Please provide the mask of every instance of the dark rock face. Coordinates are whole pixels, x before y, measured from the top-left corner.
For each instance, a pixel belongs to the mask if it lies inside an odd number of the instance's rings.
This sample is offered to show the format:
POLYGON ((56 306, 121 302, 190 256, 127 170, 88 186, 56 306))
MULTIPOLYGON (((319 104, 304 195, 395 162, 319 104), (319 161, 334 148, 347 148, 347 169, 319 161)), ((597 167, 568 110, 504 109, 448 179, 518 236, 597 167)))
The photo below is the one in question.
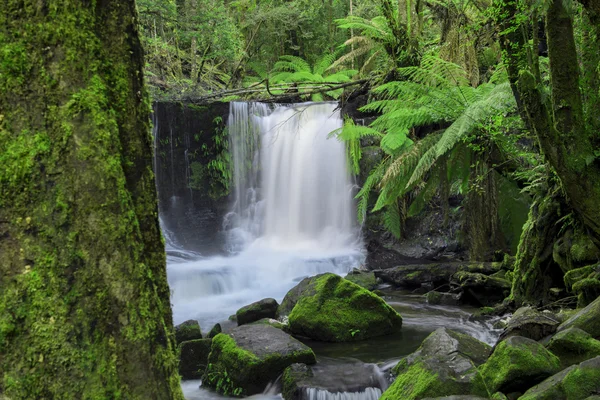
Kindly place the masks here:
POLYGON ((428 304, 435 305, 451 305, 455 306, 460 304, 462 295, 461 293, 448 293, 433 291, 429 291, 425 296, 428 304))
POLYGON ((238 325, 242 325, 254 322, 264 318, 275 319, 277 318, 278 310, 279 305, 275 299, 270 298, 266 298, 241 308, 236 313, 236 317, 238 325))
POLYGON ((520 400, 550 400, 593 399, 600 393, 600 357, 596 357, 591 359, 570 367, 550 377, 541 383, 527 390, 520 400))
POLYGON ((213 180, 204 179, 202 172, 210 161, 214 160, 224 148, 215 143, 214 136, 225 130, 229 112, 229 103, 216 103, 205 106, 199 106, 177 102, 155 102, 153 115, 156 152, 154 165, 161 217, 166 229, 175 241, 187 249, 198 251, 205 255, 222 253, 221 245, 222 241, 221 229, 224 215, 228 212, 229 206, 224 188, 213 180))
POLYGON ((183 379, 199 379, 206 369, 208 357, 210 352, 212 340, 210 339, 198 339, 182 342, 179 346, 179 352, 180 356, 179 363, 179 373, 183 379))
POLYGON ((530 307, 521 307, 513 315, 504 331, 500 336, 500 340, 506 339, 512 336, 520 336, 529 338, 538 341, 556 332, 559 323, 555 316, 551 314, 539 311, 530 307))
POLYGON ((213 326, 208 335, 208 338, 213 338, 218 334, 222 332, 222 329, 221 324, 218 323, 213 326))
POLYGON ((267 325, 258 324, 256 325, 245 325, 235 328, 228 334, 221 333, 214 337, 208 362, 210 367, 206 370, 202 378, 204 386, 215 388, 222 393, 233 394, 237 396, 261 393, 269 382, 274 380, 289 366, 295 363, 313 364, 317 361, 312 350, 281 330, 267 325), (228 378, 226 385, 218 384, 228 378))
POLYGON ((201 330, 198 321, 194 320, 189 320, 180 324, 175 327, 175 334, 177 344, 186 341, 198 339, 202 339, 201 330))
POLYGON ((478 272, 460 271, 453 275, 451 285, 459 287, 464 294, 463 300, 470 300, 470 303, 482 306, 490 306, 500 302, 510 294, 511 284, 508 280, 493 276, 489 276, 478 272))
POLYGON ((375 365, 363 363, 357 360, 350 363, 348 359, 344 359, 343 363, 328 363, 315 365, 310 367, 303 364, 295 364, 287 368, 284 373, 282 378, 283 386, 283 396, 285 400, 309 400, 308 393, 310 389, 334 393, 346 392, 349 393, 357 393, 364 392, 368 389, 374 390, 379 393, 386 387, 386 381, 381 377, 379 372, 375 365))

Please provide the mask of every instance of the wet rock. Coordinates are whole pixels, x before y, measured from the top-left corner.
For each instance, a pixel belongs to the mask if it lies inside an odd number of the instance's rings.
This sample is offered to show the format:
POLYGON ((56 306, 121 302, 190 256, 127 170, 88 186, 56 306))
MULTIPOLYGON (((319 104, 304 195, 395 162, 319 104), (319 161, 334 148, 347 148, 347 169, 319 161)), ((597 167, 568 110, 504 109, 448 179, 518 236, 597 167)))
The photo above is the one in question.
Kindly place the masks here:
POLYGON ((214 337, 208 362, 209 366, 202 377, 203 385, 214 388, 221 393, 233 394, 237 396, 261 393, 269 382, 274 380, 289 366, 295 363, 313 364, 317 361, 311 349, 281 330, 267 325, 258 325, 245 325, 235 328, 228 334, 221 333, 214 337))
POLYGON ((266 298, 241 308, 236 313, 236 317, 238 325, 242 325, 257 321, 264 318, 277 319, 277 312, 279 305, 275 299, 271 298, 266 298))
MULTIPOLYGON (((287 368, 282 376, 283 389, 282 393, 285 400, 309 400, 317 392, 327 392, 331 394, 342 393, 369 393, 375 395, 377 399, 386 385, 386 383, 377 367, 372 364, 366 364, 357 360, 345 359, 341 362, 329 363, 321 363, 310 367, 303 364, 295 364, 287 368)), ((360 396, 365 399, 370 396, 360 396)))
POLYGON ((304 289, 289 315, 289 326, 292 333, 316 340, 335 342, 356 341, 397 332, 402 328, 402 317, 381 298, 353 283, 334 274, 326 273, 312 278, 306 283, 302 283, 304 289))
POLYGON ((208 335, 208 338, 213 338, 218 334, 222 332, 222 329, 221 324, 218 323, 213 326, 208 335))
POLYGON ((479 373, 477 377, 477 393, 494 392, 499 391, 503 393, 522 392, 552 375, 560 370, 560 360, 539 343, 528 338, 513 336, 499 343, 490 357, 484 364, 479 367, 479 373))
POLYGON ((352 271, 354 272, 349 274, 344 278, 370 291, 374 290, 377 286, 377 280, 373 272, 366 272, 360 271, 356 272, 352 271))
POLYGON ((402 371, 416 362, 425 359, 433 357, 450 357, 455 355, 459 355, 467 358, 476 366, 483 364, 488 359, 493 349, 488 345, 468 335, 444 328, 439 328, 428 336, 422 343, 418 350, 401 360, 393 369, 394 375, 399 375, 402 371))
POLYGON ((579 311, 558 327, 558 332, 569 328, 579 328, 589 333, 593 338, 600 338, 600 297, 599 297, 586 307, 579 311))
POLYGON ((461 300, 462 294, 460 293, 448 293, 433 291, 429 291, 431 292, 426 293, 425 297, 428 304, 435 305, 459 305, 461 300))
POLYGON ((521 307, 513 314, 499 340, 504 340, 513 336, 520 336, 529 338, 538 341, 556 332, 559 322, 557 318, 553 314, 539 311, 531 307, 521 307))
POLYGON ((198 339, 202 339, 202 336, 199 323, 195 320, 189 320, 180 324, 175 327, 175 337, 178 344, 186 341, 198 339))
POLYGON ((277 320, 268 318, 264 318, 257 321, 250 323, 253 325, 266 325, 279 329, 285 330, 289 327, 287 325, 277 320))
POLYGON ((210 339, 195 339, 197 340, 184 341, 179 346, 179 372, 183 380, 184 379, 199 379, 206 369, 208 357, 210 352, 212 340, 210 339))
POLYGON ((292 310, 298 301, 305 292, 310 291, 314 294, 314 289, 311 285, 312 281, 317 277, 307 277, 300 281, 298 285, 294 286, 291 290, 288 291, 278 309, 279 315, 288 315, 292 310))
POLYGON ((591 359, 570 367, 550 377, 539 384, 529 389, 519 400, 570 400, 589 399, 600 393, 600 357, 596 357, 591 359))
POLYGON ((489 346, 467 335, 461 334, 441 327, 426 338, 418 350, 399 362, 393 371, 397 377, 393 384, 382 395, 382 400, 413 399, 453 395, 468 395, 473 393, 473 387, 477 374, 476 366, 484 362, 492 350, 489 346))
POLYGON ((477 272, 460 271, 452 276, 452 286, 458 286, 464 291, 463 300, 467 301, 470 299, 473 304, 484 306, 490 306, 500 302, 510 294, 511 283, 504 279, 490 276, 477 272))
POLYGON ((563 368, 573 365, 600 355, 600 341, 593 339, 589 333, 577 328, 568 328, 558 333, 552 337, 546 347, 561 360, 561 364, 563 368))

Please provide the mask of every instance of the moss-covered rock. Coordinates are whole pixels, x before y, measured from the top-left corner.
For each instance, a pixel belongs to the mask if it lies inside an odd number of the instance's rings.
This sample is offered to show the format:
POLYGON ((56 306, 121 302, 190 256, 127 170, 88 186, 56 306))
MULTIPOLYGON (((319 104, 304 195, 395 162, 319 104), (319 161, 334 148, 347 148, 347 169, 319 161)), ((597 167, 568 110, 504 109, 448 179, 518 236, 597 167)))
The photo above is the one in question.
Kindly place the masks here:
POLYGON ((523 391, 547 378, 560 370, 560 362, 558 358, 539 343, 528 338, 513 336, 499 343, 486 363, 480 366, 476 391, 478 394, 500 392, 507 393, 523 391))
POLYGON ((355 271, 352 273, 350 273, 344 278, 370 291, 374 290, 377 286, 377 280, 374 273, 370 272, 355 271))
POLYGON ((219 393, 238 395, 250 395, 262 392, 269 382, 276 379, 288 366, 296 363, 313 364, 317 361, 312 350, 292 337, 280 330, 267 325, 243 325, 232 330, 230 334, 219 333, 213 340, 207 368, 202 378, 204 386, 215 388, 219 393))
POLYGON ((589 333, 593 338, 600 338, 600 297, 579 311, 558 327, 558 332, 572 327, 581 329, 589 333))
POLYGON ((519 400, 582 400, 592 398, 600 392, 600 356, 572 366, 550 377, 541 383, 529 389, 519 400))
POLYGON ((422 400, 488 400, 485 398, 473 395, 451 395, 453 396, 436 397, 434 398, 428 397, 422 400))
POLYGON ((589 333, 577 328, 568 328, 554 335, 546 347, 561 360, 561 364, 563 368, 573 365, 600 355, 600 341, 593 339, 589 333))
POLYGON ((339 342, 360 340, 392 333, 399 331, 402 325, 402 317, 379 297, 355 284, 336 275, 328 273, 314 277, 307 286, 289 316, 289 326, 292 333, 323 341, 339 342))
POLYGON ((444 328, 439 328, 428 336, 417 350, 400 361, 392 370, 394 375, 398 376, 408 367, 417 362, 428 358, 437 357, 450 357, 458 355, 468 358, 473 365, 478 366, 484 363, 491 354, 492 348, 488 345, 468 335, 444 328))
POLYGON ((205 371, 211 347, 212 339, 195 339, 197 340, 184 341, 179 346, 179 373, 183 379, 199 379, 205 371))
POLYGON ((218 324, 215 324, 208 334, 207 337, 212 339, 213 338, 218 334, 222 332, 222 329, 221 324, 217 323, 218 324))
POLYGON ((513 336, 520 336, 529 338, 536 341, 555 333, 559 324, 559 320, 551 313, 541 312, 531 307, 520 307, 513 315, 500 337, 501 341, 513 336))
POLYGON ((449 293, 443 292, 431 291, 427 293, 426 292, 425 296, 427 303, 433 305, 459 305, 462 296, 461 293, 449 293))
POLYGON ((392 371, 397 377, 393 384, 384 393, 381 399, 420 399, 424 397, 432 397, 454 395, 468 395, 473 393, 473 389, 477 374, 477 366, 484 362, 491 352, 491 347, 467 335, 442 328, 440 328, 427 337, 418 350, 399 362, 392 371))
POLYGON ((278 314, 277 312, 279 305, 275 299, 271 298, 266 298, 243 307, 236 312, 236 318, 238 325, 242 325, 257 321, 264 318, 276 319, 278 314))
POLYGON ((194 320, 189 320, 180 324, 175 327, 175 336, 177 344, 187 341, 199 339, 202 339, 201 329, 198 321, 194 320))

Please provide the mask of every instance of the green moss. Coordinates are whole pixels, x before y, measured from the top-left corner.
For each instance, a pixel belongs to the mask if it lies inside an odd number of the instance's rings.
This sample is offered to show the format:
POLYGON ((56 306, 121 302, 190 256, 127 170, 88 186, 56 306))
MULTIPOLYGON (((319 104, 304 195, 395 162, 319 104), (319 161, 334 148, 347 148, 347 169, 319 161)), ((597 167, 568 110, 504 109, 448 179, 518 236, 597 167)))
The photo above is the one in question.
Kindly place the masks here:
POLYGON ((198 321, 194 320, 189 320, 175 327, 175 337, 178 344, 185 341, 193 340, 198 339, 202 339, 201 329, 198 321))
POLYGON ((339 342, 361 340, 371 337, 383 335, 399 331, 402 324, 402 317, 382 299, 357 285, 334 274, 324 274, 313 279, 305 293, 296 304, 289 316, 289 324, 292 332, 319 340, 339 342))
POLYGON ((600 341, 593 339, 589 333, 577 328, 571 328, 560 332, 553 336, 547 346, 551 352, 560 358, 562 367, 564 368, 580 362, 600 355, 600 341))
POLYGON ((453 395, 464 394, 464 386, 453 380, 447 377, 442 380, 436 372, 433 372, 432 368, 428 366, 426 361, 422 361, 411 365, 405 372, 401 373, 387 390, 382 395, 380 400, 412 400, 421 399, 427 397, 437 397, 453 395))
POLYGON ((573 285, 573 292, 578 295, 578 307, 585 307, 593 301, 600 296, 600 280, 596 276, 600 277, 600 274, 595 273, 593 278, 589 278, 583 279, 579 281, 573 285))
POLYGON ((532 340, 520 337, 511 337, 497 345, 493 353, 487 361, 479 367, 479 372, 476 393, 481 394, 490 394, 499 391, 506 393, 521 390, 524 384, 527 388, 560 370, 560 360, 540 344, 532 340))
POLYGON ((345 279, 358 285, 370 291, 374 290, 377 286, 377 280, 373 272, 363 272, 365 273, 353 274, 348 274, 345 279))
POLYGON ((587 278, 591 275, 596 271, 596 265, 589 265, 584 267, 573 269, 565 273, 564 277, 564 281, 566 286, 568 290, 572 290, 574 284, 583 279, 587 278))

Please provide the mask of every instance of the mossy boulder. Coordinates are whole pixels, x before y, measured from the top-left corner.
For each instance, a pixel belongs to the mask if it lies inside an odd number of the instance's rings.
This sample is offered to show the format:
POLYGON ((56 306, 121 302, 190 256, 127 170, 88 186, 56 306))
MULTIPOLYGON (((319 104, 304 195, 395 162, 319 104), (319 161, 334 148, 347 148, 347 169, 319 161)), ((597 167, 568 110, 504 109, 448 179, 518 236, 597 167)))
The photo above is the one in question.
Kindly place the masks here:
POLYGON ((218 334, 222 332, 222 329, 221 324, 217 323, 218 324, 215 324, 208 334, 208 338, 213 338, 218 334))
POLYGON ((596 357, 591 359, 570 367, 550 377, 539 384, 529 389, 519 400, 582 400, 592 398, 600 392, 600 357, 596 357))
POLYGON ((425 296, 427 303, 433 305, 459 305, 462 297, 461 293, 449 293, 443 292, 431 291, 427 293, 426 292, 425 296))
POLYGON ((195 339, 197 340, 184 341, 179 346, 179 372, 183 380, 184 379, 200 379, 206 368, 212 342, 212 339, 195 339))
POLYGON ((203 384, 214 389, 223 394, 246 395, 261 393, 269 382, 274 380, 289 366, 295 363, 313 364, 317 361, 311 349, 281 330, 267 325, 257 325, 245 325, 235 328, 228 334, 220 333, 213 340, 207 368, 202 378, 203 384))
POLYGON ((560 332, 553 336, 546 347, 561 360, 561 364, 563 368, 573 365, 600 355, 600 341, 593 339, 589 333, 577 328, 569 328, 560 332))
POLYGON ((257 321, 264 318, 276 319, 278 315, 278 309, 279 305, 275 299, 271 298, 266 298, 243 307, 236 312, 236 318, 238 325, 242 325, 257 321))
POLYGON ((478 383, 476 393, 493 393, 497 391, 507 393, 523 391, 547 378, 560 370, 560 360, 540 343, 524 337, 514 336, 499 343, 488 360, 479 367, 478 383))
POLYGON ((384 392, 382 399, 392 400, 403 399, 420 399, 424 397, 432 397, 454 395, 468 395, 473 393, 473 387, 477 374, 477 365, 484 363, 491 351, 491 347, 467 335, 446 329, 440 328, 427 337, 423 342, 418 350, 399 362, 392 372, 397 376, 393 384, 384 392))
POLYGON ((599 297, 587 306, 576 313, 558 327, 558 331, 562 331, 569 328, 579 328, 589 333, 593 338, 600 338, 600 297, 599 297))
POLYGON ((194 320, 189 320, 180 324, 175 327, 175 336, 177 344, 187 341, 199 339, 203 339, 202 338, 201 330, 198 321, 194 320))
POLYGON ((398 332, 402 325, 402 317, 380 297, 353 283, 334 274, 329 273, 315 276, 308 284, 289 316, 289 325, 291 333, 322 341, 338 342, 355 341, 398 332))
POLYGON ((513 336, 520 336, 529 338, 538 341, 556 332, 559 321, 553 314, 545 312, 541 312, 531 307, 520 307, 513 315, 500 337, 501 341, 513 336))
POLYGON ((377 280, 373 272, 369 272, 359 271, 355 270, 347 275, 345 278, 346 279, 366 289, 371 291, 375 289, 378 285, 377 280))
POLYGON ((422 400, 487 400, 487 398, 485 398, 473 395, 454 395, 450 396, 438 397, 433 398, 429 397, 422 400))
POLYGON ((281 303, 278 309, 279 316, 284 316, 289 315, 298 301, 303 296, 305 292, 314 293, 314 288, 312 285, 313 280, 319 277, 321 275, 316 275, 318 276, 303 278, 298 284, 288 291, 281 303))
POLYGON ((415 363, 424 359, 435 357, 452 357, 458 355, 468 358, 470 362, 476 366, 483 364, 488 359, 493 349, 488 345, 468 335, 444 328, 439 328, 428 336, 417 350, 400 361, 393 369, 393 373, 397 376, 408 367, 415 363))

